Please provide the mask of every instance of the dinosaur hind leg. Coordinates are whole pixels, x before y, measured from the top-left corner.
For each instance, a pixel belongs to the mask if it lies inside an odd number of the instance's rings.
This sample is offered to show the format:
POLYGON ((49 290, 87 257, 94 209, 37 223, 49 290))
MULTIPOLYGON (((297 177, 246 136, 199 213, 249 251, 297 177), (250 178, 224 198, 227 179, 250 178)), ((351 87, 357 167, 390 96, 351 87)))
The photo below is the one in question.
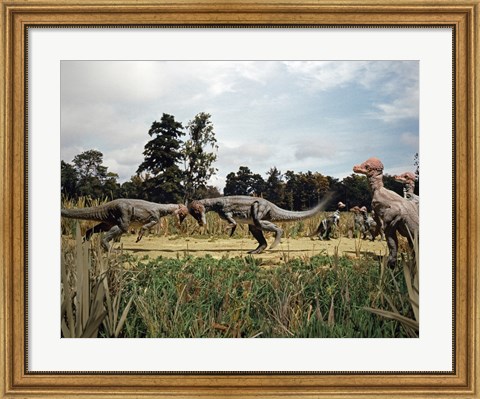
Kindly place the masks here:
POLYGON ((120 238, 122 234, 127 232, 128 230, 128 225, 124 226, 125 225, 115 225, 109 230, 107 232, 104 236, 101 242, 103 248, 107 251, 109 250, 109 243, 111 240, 115 240, 120 239, 120 238))
POLYGON ((85 234, 84 241, 88 241, 94 233, 105 232, 111 229, 112 227, 112 225, 104 222, 102 222, 87 230, 85 234))
POLYGON ((261 230, 274 232, 275 234, 275 238, 273 243, 270 247, 271 250, 280 244, 280 241, 283 234, 283 230, 273 223, 269 221, 260 220, 259 223, 261 230))
POLYGON ((248 252, 248 253, 253 254, 258 254, 262 252, 267 246, 267 242, 261 230, 256 227, 257 226, 251 225, 249 224, 248 226, 251 233, 258 242, 259 243, 258 247, 254 250, 248 252))
POLYGON ((397 260, 398 241, 396 232, 396 228, 392 226, 387 226, 385 229, 385 236, 387 241, 387 245, 389 250, 388 262, 388 266, 393 269, 396 266, 397 260))
POLYGON ((251 216, 253 220, 255 227, 259 230, 271 231, 275 233, 275 238, 274 243, 270 246, 270 250, 276 247, 280 242, 281 238, 283 234, 283 230, 278 227, 278 226, 271 222, 266 220, 262 220, 263 216, 264 218, 268 212, 268 208, 261 205, 258 201, 254 201, 251 206, 251 216))

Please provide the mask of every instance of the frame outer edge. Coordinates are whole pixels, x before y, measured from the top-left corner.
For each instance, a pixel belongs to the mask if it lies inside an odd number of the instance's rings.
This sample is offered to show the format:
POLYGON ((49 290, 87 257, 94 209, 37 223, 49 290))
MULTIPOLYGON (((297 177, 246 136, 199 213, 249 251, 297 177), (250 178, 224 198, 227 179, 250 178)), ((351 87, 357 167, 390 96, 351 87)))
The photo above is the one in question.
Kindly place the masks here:
POLYGON ((11 352, 13 331, 11 328, 12 290, 11 280, 12 250, 13 243, 11 237, 13 212, 12 205, 12 167, 12 144, 11 135, 12 118, 11 111, 12 105, 9 101, 13 83, 11 59, 12 53, 11 17, 7 5, 0 1, 0 16, 2 23, 1 39, 0 44, 3 62, 0 63, 2 89, 0 93, 0 104, 1 108, 0 119, 2 128, 0 132, 0 149, 3 160, 0 164, 0 180, 2 191, 1 195, 0 216, 1 223, 0 232, 1 236, 0 253, 1 264, 0 271, 2 305, 0 309, 0 333, 2 354, 0 376, 2 380, 0 384, 0 394, 4 395, 11 390, 12 384, 11 372, 12 362, 11 352))
MULTIPOLYGON (((0 331, 3 370, 0 370, 1 383, 0 396, 8 395, 13 386, 11 368, 13 362, 11 347, 13 330, 7 330, 11 324, 11 311, 13 302, 11 284, 13 276, 11 272, 14 255, 12 240, 7 239, 12 232, 14 201, 13 171, 7 166, 13 164, 14 149, 12 144, 13 130, 13 123, 11 115, 12 99, 11 101, 12 85, 7 78, 13 76, 12 64, 13 48, 12 13, 2 0, 0 0, 1 8, 2 31, 1 50, 5 62, 0 64, 1 79, 4 85, 0 95, 0 105, 2 109, 0 124, 4 128, 0 135, 0 151, 5 158, 0 167, 0 185, 7 190, 1 193, 2 204, 0 205, 2 226, 0 230, 4 239, 0 247, 2 263, 0 273, 2 296, 5 300, 0 309, 0 331)), ((476 0, 468 21, 468 38, 465 39, 469 58, 465 60, 467 69, 468 105, 464 110, 469 118, 467 125, 468 143, 471 147, 467 152, 467 161, 462 164, 468 167, 467 176, 469 181, 466 201, 471 212, 465 228, 471 235, 466 256, 471 263, 468 272, 468 282, 469 296, 466 298, 471 306, 467 324, 467 349, 471 352, 466 363, 469 382, 470 394, 478 394, 479 376, 476 361, 480 360, 480 348, 478 335, 480 324, 480 317, 477 304, 479 299, 476 263, 477 255, 480 255, 478 240, 480 223, 478 212, 479 208, 478 193, 479 162, 478 157, 480 147, 477 129, 479 128, 478 98, 480 94, 479 77, 474 73, 479 71, 479 55, 477 50, 479 45, 479 34, 478 19, 480 6, 476 0)), ((86 397, 81 394, 72 393, 69 397, 86 397)), ((103 397, 120 397, 114 394, 103 397)), ((16 194, 22 191, 17 188, 16 194)), ((185 397, 181 393, 178 397, 185 397)), ((438 395, 443 396, 440 390, 438 395)), ((265 396, 269 396, 265 391, 265 396)))
POLYGON ((5 39, 6 35, 5 12, 4 4, 0 4, 0 19, 1 23, 0 50, 3 62, 0 63, 0 87, 3 87, 0 91, 0 158, 4 160, 0 165, 0 188, 1 192, 0 199, 0 227, 1 231, 0 258, 2 261, 0 264, 0 296, 2 300, 0 308, 0 351, 2 354, 0 362, 0 395, 4 397, 6 388, 6 374, 7 364, 5 351, 6 347, 6 325, 5 318, 7 305, 6 304, 6 280, 4 275, 6 254, 6 242, 5 238, 6 226, 6 194, 7 190, 6 175, 6 166, 7 162, 6 155, 6 120, 5 103, 6 81, 5 77, 6 73, 6 62, 5 39))
POLYGON ((471 94, 472 103, 471 110, 473 114, 472 121, 473 158, 472 163, 473 176, 472 177, 472 208, 473 213, 472 240, 473 243, 471 252, 472 268, 472 283, 470 289, 472 293, 471 297, 473 318, 471 331, 472 335, 472 352, 473 358, 471 364, 473 381, 472 386, 474 394, 478 394, 480 390, 480 368, 478 364, 480 360, 480 300, 479 283, 480 273, 478 269, 480 263, 479 259, 480 255, 480 195, 479 191, 480 185, 479 179, 480 173, 480 93, 480 2, 477 1, 474 7, 472 19, 472 32, 471 49, 472 53, 471 68, 472 75, 471 80, 472 85, 471 94))

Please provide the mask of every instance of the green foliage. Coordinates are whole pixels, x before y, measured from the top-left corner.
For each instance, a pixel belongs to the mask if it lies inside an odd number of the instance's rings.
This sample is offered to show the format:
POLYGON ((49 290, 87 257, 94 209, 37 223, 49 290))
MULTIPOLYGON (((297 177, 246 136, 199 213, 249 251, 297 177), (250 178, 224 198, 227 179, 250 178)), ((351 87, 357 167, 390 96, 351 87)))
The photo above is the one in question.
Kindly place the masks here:
POLYGON ((137 267, 129 271, 127 291, 136 297, 125 323, 125 337, 206 337, 215 338, 250 337, 294 337, 298 338, 319 337, 351 337, 355 338, 396 337, 408 337, 407 332, 400 322, 376 316, 363 308, 381 308, 383 297, 379 293, 387 293, 399 311, 409 315, 411 311, 404 281, 400 280, 401 274, 381 277, 378 261, 370 258, 354 260, 344 257, 337 258, 319 255, 311 258, 295 259, 282 265, 264 267, 258 259, 251 257, 227 259, 215 259, 209 256, 201 258, 188 257, 181 259, 159 259, 139 262, 137 267))
POLYGON ((124 292, 123 285, 126 280, 123 266, 127 263, 123 260, 129 257, 113 254, 104 257, 97 237, 89 243, 82 243, 79 224, 75 222, 74 242, 62 236, 61 257, 61 336, 67 338, 76 338, 117 337, 121 336, 123 327, 134 297, 130 295, 126 298, 122 296, 124 292))
POLYGON ((268 198, 268 200, 280 206, 284 204, 285 194, 285 185, 282 179, 282 174, 275 166, 267 172, 267 179, 265 183, 265 198, 268 198))
POLYGON ((301 172, 297 173, 288 170, 285 174, 286 181, 285 190, 285 201, 284 206, 292 210, 301 210, 312 207, 320 201, 329 188, 329 183, 328 178, 317 172, 313 172, 309 171, 305 173, 301 172))
POLYGON ((345 195, 347 208, 350 208, 357 205, 360 206, 367 206, 370 210, 370 206, 372 198, 367 178, 363 175, 353 174, 342 179, 342 183, 345 195))
POLYGON ((99 151, 91 149, 76 155, 72 161, 73 165, 67 163, 61 160, 61 193, 65 196, 72 198, 77 198, 83 196, 87 196, 95 198, 107 197, 112 199, 116 197, 119 191, 118 175, 108 171, 107 167, 103 165, 103 154, 99 151))
POLYGON ((182 195, 182 189, 181 184, 183 173, 179 166, 183 158, 181 137, 184 135, 182 123, 176 121, 174 116, 164 113, 161 118, 160 122, 154 121, 148 133, 152 138, 145 146, 143 154, 145 159, 139 166, 136 173, 148 172, 144 179, 140 192, 136 191, 137 197, 145 197, 154 202, 172 203, 181 201, 182 195))
POLYGON ((244 166, 240 166, 237 173, 229 173, 226 178, 226 182, 224 190, 224 195, 249 195, 253 194, 260 195, 265 191, 265 182, 261 175, 252 173, 248 167, 244 166))
POLYGON ((198 189, 206 187, 207 182, 212 175, 216 172, 216 168, 212 166, 217 157, 216 152, 218 149, 217 142, 213 128, 213 124, 210 119, 211 115, 207 113, 201 112, 194 117, 187 125, 188 138, 185 142, 182 149, 182 154, 185 166, 185 171, 183 180, 184 192, 184 202, 188 199, 198 199, 198 189), (211 151, 206 150, 210 147, 211 151))
POLYGON ((403 197, 403 184, 399 182, 396 181, 393 176, 386 174, 384 174, 383 183, 384 181, 384 187, 395 192, 401 196, 403 197))
POLYGON ((71 198, 75 198, 77 195, 77 190, 78 178, 77 173, 75 169, 71 164, 67 163, 62 160, 61 163, 61 192, 62 196, 65 196, 71 198))
POLYGON ((144 176, 138 175, 133 175, 129 181, 124 182, 121 186, 119 190, 119 197, 124 198, 143 199, 148 200, 148 196, 144 189, 144 183, 146 179, 144 176))

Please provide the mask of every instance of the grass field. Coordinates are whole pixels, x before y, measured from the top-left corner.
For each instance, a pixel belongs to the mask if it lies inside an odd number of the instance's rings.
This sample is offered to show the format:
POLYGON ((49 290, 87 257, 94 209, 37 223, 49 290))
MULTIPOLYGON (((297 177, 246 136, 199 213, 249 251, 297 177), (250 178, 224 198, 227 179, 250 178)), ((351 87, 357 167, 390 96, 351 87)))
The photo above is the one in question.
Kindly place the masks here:
MULTIPOLYGON (((227 238, 224 222, 209 214, 207 228, 200 229, 191 218, 180 227, 169 217, 157 229, 136 244, 133 235, 124 235, 108 254, 101 251, 98 237, 87 243, 82 243, 81 235, 90 222, 63 221, 62 252, 62 334, 66 337, 187 337, 204 338, 341 337, 418 337, 418 273, 412 273, 413 258, 402 241, 402 256, 395 271, 385 267, 386 243, 379 241, 374 242, 352 238, 353 216, 345 212, 335 236, 330 242, 307 237, 323 215, 312 220, 284 225, 285 237, 278 248, 253 256, 246 253, 257 245, 245 229, 238 228, 233 238, 227 238)), ((267 242, 272 243, 272 237, 267 236, 267 242)))

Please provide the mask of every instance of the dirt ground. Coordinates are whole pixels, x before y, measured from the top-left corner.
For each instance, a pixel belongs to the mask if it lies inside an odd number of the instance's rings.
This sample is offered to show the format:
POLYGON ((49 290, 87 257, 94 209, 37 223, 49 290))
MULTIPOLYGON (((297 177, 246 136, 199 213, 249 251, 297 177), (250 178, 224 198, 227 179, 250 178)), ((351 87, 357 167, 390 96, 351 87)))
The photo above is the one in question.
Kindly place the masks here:
MULTIPOLYGON (((143 237, 139 243, 135 243, 136 235, 131 234, 122 236, 120 244, 125 251, 141 257, 146 255, 152 259, 160 256, 174 258, 186 255, 203 256, 208 254, 215 258, 228 257, 247 256, 249 251, 257 248, 257 242, 252 238, 216 238, 172 237, 156 236, 152 235, 143 237)), ((351 239, 344 237, 327 241, 313 240, 307 237, 295 238, 283 238, 281 244, 273 250, 267 249, 261 254, 254 256, 270 263, 277 263, 297 257, 302 257, 322 254, 334 255, 337 249, 339 256, 345 255, 350 257, 363 256, 365 252, 377 255, 385 255, 387 251, 386 241, 378 241, 373 242, 366 240, 351 239)), ((273 237, 267 237, 268 245, 273 243, 273 237)), ((120 245, 116 242, 114 247, 120 245)))

